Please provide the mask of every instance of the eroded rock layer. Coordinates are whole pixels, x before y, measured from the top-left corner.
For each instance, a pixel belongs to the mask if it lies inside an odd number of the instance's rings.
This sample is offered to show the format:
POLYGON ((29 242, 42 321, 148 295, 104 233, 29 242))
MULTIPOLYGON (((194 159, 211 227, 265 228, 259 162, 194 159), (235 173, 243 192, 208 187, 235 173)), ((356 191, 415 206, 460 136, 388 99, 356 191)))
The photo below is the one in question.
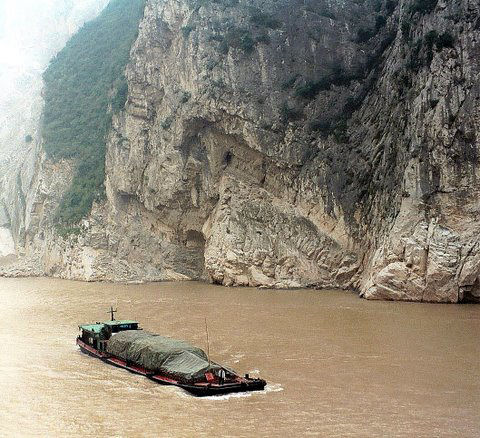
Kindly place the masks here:
POLYGON ((430 2, 406 1, 230 1, 148 0, 127 70, 128 98, 124 110, 114 116, 107 140, 106 171, 106 201, 96 204, 75 235, 61 235, 52 224, 55 208, 72 174, 70 163, 54 163, 43 157, 36 163, 36 178, 27 191, 24 250, 29 260, 40 260, 41 269, 49 275, 88 280, 154 280, 204 278, 220 284, 271 287, 329 287, 356 288, 365 298, 444 302, 478 300, 480 267, 478 155, 480 119, 480 5, 467 0, 430 2))

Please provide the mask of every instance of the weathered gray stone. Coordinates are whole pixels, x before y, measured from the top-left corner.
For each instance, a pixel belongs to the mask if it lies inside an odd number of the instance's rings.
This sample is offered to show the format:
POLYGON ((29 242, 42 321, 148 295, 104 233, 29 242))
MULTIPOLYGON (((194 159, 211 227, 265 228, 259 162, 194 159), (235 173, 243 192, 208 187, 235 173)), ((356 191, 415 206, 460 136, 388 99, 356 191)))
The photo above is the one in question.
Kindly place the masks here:
MULTIPOLYGON (((281 288, 302 286, 356 288, 365 298, 444 302, 478 298, 480 294, 478 237, 480 230, 479 142, 480 122, 480 6, 469 1, 443 2, 430 14, 409 16, 409 1, 401 0, 381 30, 365 44, 356 39, 357 30, 373 23, 375 14, 367 4, 330 2, 335 19, 316 14, 296 2, 254 1, 260 8, 274 12, 282 24, 279 29, 251 27, 246 10, 212 2, 195 9, 187 0, 149 0, 127 70, 129 93, 125 110, 115 116, 107 141, 106 172, 107 201, 94 207, 91 217, 80 226, 80 235, 62 238, 52 226, 53 213, 72 174, 71 163, 63 163, 61 170, 41 154, 20 176, 25 215, 15 214, 16 244, 49 275, 88 280, 132 281, 204 278, 217 283, 281 288), (225 22, 239 28, 249 25, 259 40, 251 52, 218 47, 225 22), (298 87, 320 79, 338 65, 349 75, 362 67, 365 74, 332 83, 313 98, 302 98, 298 87), (430 30, 452 33, 455 47, 413 48, 430 30), (333 133, 322 134, 311 127, 322 127, 329 120, 337 124, 333 133), (400 24, 406 20, 412 25, 409 33, 402 32, 400 24)), ((9 190, 19 190, 11 178, 9 190)))

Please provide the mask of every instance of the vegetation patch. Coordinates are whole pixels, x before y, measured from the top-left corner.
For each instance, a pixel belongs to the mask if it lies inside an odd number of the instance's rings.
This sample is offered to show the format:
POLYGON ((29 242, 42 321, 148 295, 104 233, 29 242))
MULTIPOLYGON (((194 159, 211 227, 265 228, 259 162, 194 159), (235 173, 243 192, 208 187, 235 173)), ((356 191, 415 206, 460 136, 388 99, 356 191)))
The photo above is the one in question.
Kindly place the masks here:
MULTIPOLYGON (((274 15, 263 11, 260 8, 251 6, 249 7, 244 5, 240 7, 250 22, 240 27, 235 25, 231 18, 221 22, 218 20, 213 20, 211 25, 212 33, 209 38, 210 41, 214 41, 218 43, 217 49, 221 54, 226 55, 230 52, 230 49, 236 49, 248 54, 253 52, 257 44, 270 44, 271 40, 269 31, 278 29, 282 26, 282 22, 275 18, 274 15)), ((210 0, 210 4, 215 3, 219 3, 223 4, 225 0, 218 0, 217 2, 210 0)))
POLYGON ((270 44, 271 40, 268 34, 264 33, 263 33, 255 37, 255 43, 262 43, 267 45, 270 44))
POLYGON ((424 39, 426 50, 427 65, 431 65, 430 64, 433 58, 433 48, 435 47, 436 51, 440 51, 446 48, 450 48, 454 47, 455 40, 453 36, 447 32, 440 34, 436 31, 432 30, 425 35, 424 39))
POLYGON ((170 116, 169 115, 161 124, 162 128, 165 130, 169 130, 173 122, 173 118, 170 116))
POLYGON ((437 6, 438 0, 415 0, 410 7, 410 13, 414 14, 418 12, 422 14, 427 14, 432 12, 435 8, 437 6))
POLYGON ((183 104, 187 103, 190 99, 191 97, 191 93, 189 92, 183 92, 181 97, 180 102, 183 104))
POLYGON ((382 15, 380 15, 376 17, 375 24, 375 32, 378 33, 380 29, 384 27, 385 26, 387 22, 386 18, 382 15))
POLYGON ((314 122, 310 126, 310 130, 318 132, 325 138, 331 135, 336 143, 345 143, 349 141, 349 137, 347 132, 348 128, 347 123, 347 117, 341 116, 336 120, 318 120, 314 122))
POLYGON ((213 35, 210 39, 220 42, 219 51, 223 54, 228 54, 231 47, 232 48, 239 49, 246 53, 251 53, 254 49, 256 42, 253 37, 249 29, 243 28, 231 27, 222 35, 213 35))
POLYGON ((78 226, 71 225, 57 226, 57 232, 59 236, 65 239, 72 237, 70 236, 74 236, 78 237, 82 232, 82 229, 78 226))
POLYGON ((439 52, 445 48, 453 48, 455 44, 455 40, 453 36, 449 33, 448 32, 444 32, 438 36, 438 38, 436 42, 436 47, 439 52))
POLYGON ((421 54, 422 47, 424 42, 420 39, 414 43, 410 53, 410 58, 407 64, 407 68, 412 71, 417 72, 424 64, 421 54))
POLYGON ((410 40, 411 24, 409 21, 405 20, 401 22, 401 31, 403 39, 408 42, 410 40))
POLYGON ((394 12, 396 5, 396 4, 395 0, 387 0, 386 4, 385 5, 386 12, 389 16, 390 15, 394 12))
POLYGON ((445 48, 450 48, 454 47, 455 41, 454 37, 450 33, 446 32, 439 34, 437 31, 433 30, 427 33, 424 38, 416 41, 411 50, 409 62, 407 64, 407 68, 415 72, 417 72, 422 66, 429 66, 434 56, 434 48, 438 53, 445 48))
POLYGON ((381 60, 384 54, 388 47, 392 44, 395 39, 395 33, 390 31, 383 39, 375 51, 367 56, 367 59, 365 67, 364 77, 366 77, 370 71, 380 65, 381 60))
POLYGON ((211 60, 211 59, 207 61, 206 66, 207 70, 212 71, 218 64, 219 63, 215 60, 211 60))
POLYGON ((319 11, 319 15, 320 15, 327 18, 334 20, 336 20, 336 16, 329 10, 325 8, 324 8, 319 11))
POLYGON ((115 91, 111 103, 113 112, 116 113, 120 111, 124 108, 127 99, 128 93, 128 84, 126 78, 122 75, 119 80, 116 81, 115 91))
POLYGON ((356 41, 360 43, 366 42, 367 41, 371 39, 375 34, 375 32, 373 30, 365 28, 360 28, 357 32, 357 34, 356 41))
POLYGON ((286 101, 281 105, 280 110, 280 116, 283 123, 287 123, 291 121, 299 120, 302 116, 302 112, 298 110, 289 106, 287 102, 286 101))
POLYGON ((316 9, 311 6, 307 6, 305 7, 305 11, 312 13, 317 14, 320 16, 328 18, 333 20, 337 20, 335 14, 331 11, 327 5, 321 5, 316 9))
POLYGON ((299 76, 299 74, 295 74, 288 79, 282 83, 281 87, 283 90, 287 90, 292 88, 294 85, 296 81, 299 76))
POLYGON ((295 96, 307 99, 311 99, 315 98, 317 94, 321 91, 325 91, 330 89, 332 84, 330 77, 326 76, 328 77, 324 77, 317 81, 313 81, 309 80, 302 85, 298 86, 295 90, 295 96))
MULTIPOLYGON (((309 99, 315 98, 319 92, 330 90, 332 86, 341 86, 348 87, 352 81, 363 79, 367 77, 370 71, 378 65, 385 50, 390 45, 394 38, 394 34, 388 34, 380 44, 376 51, 371 54, 367 59, 364 67, 359 67, 352 71, 346 71, 340 66, 333 67, 330 72, 317 81, 308 80, 303 84, 295 88, 295 95, 300 98, 309 99)), ((298 76, 294 76, 282 84, 282 89, 285 90, 292 87, 296 81, 298 76)))
POLYGON ((195 26, 189 25, 182 27, 181 30, 184 37, 185 38, 187 39, 189 36, 191 32, 195 30, 195 26))
POLYGON ((119 111, 124 107, 128 91, 128 86, 123 73, 129 58, 130 49, 137 36, 139 22, 143 13, 145 0, 112 0, 98 17, 85 25, 68 42, 65 47, 52 61, 44 74, 45 88, 44 94, 45 106, 43 115, 42 132, 45 143, 45 149, 49 157, 56 160, 65 158, 75 160, 77 166, 72 185, 64 195, 56 215, 57 222, 65 224, 74 224, 89 213, 94 200, 103 196, 104 186, 105 137, 111 124, 112 111, 119 111))
POLYGON ((207 6, 211 4, 216 4, 220 5, 224 7, 233 7, 238 5, 239 4, 239 0, 188 0, 189 5, 195 10, 197 11, 203 6, 207 6))
POLYGON ((258 26, 262 27, 266 27, 272 29, 277 29, 281 26, 281 22, 273 17, 272 15, 264 12, 257 8, 251 8, 250 13, 250 19, 252 23, 258 26))

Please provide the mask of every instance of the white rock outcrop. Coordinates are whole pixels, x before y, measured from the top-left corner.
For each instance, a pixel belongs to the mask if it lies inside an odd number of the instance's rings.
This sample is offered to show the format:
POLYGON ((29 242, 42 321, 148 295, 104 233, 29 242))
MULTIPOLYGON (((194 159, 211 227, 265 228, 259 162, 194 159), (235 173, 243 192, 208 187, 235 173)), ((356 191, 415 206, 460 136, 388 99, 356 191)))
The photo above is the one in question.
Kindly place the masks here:
POLYGON ((106 171, 106 202, 95 205, 91 216, 81 224, 78 235, 59 236, 52 224, 52 214, 71 175, 71 163, 49 163, 39 150, 30 184, 20 187, 25 194, 23 240, 17 232, 20 251, 39 262, 45 274, 75 279, 132 281, 203 278, 227 285, 291 288, 304 286, 354 288, 365 298, 441 302, 477 301, 480 297, 479 146, 480 118, 480 5, 467 0, 439 3, 431 12, 411 14, 411 0, 401 0, 377 33, 364 44, 355 33, 376 15, 355 1, 348 9, 332 1, 330 17, 288 2, 257 1, 257 6, 273 12, 282 25, 254 26, 245 9, 217 2, 196 5, 186 0, 148 0, 126 73, 129 92, 125 110, 115 116, 107 140, 106 171), (251 35, 243 31, 250 25, 251 35))

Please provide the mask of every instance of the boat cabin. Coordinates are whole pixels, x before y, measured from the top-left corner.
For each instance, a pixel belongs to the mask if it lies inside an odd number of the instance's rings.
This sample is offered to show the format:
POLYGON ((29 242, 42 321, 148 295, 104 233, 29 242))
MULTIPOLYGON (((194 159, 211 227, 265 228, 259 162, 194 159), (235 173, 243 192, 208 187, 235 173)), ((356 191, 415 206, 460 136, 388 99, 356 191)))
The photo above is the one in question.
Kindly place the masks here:
POLYGON ((110 338, 112 334, 127 330, 139 330, 138 323, 137 321, 129 320, 114 320, 101 323, 97 322, 94 324, 80 325, 79 328, 81 331, 80 339, 87 344, 100 351, 105 351, 107 342, 110 338))

